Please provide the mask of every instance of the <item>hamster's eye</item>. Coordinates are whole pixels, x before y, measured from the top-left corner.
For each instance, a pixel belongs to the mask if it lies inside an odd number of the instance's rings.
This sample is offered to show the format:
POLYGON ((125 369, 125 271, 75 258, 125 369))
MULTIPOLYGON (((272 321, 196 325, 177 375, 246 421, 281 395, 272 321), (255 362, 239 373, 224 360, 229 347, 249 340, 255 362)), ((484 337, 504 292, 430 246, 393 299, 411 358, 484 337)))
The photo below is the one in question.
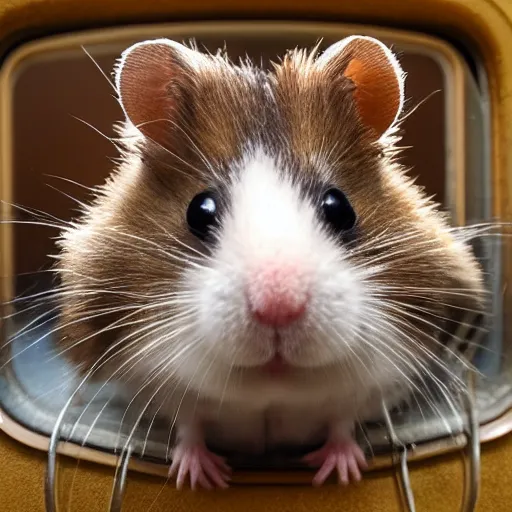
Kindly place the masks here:
POLYGON ((343 192, 336 188, 329 188, 324 194, 321 200, 321 206, 324 218, 324 219, 336 233, 343 233, 352 229, 356 223, 357 217, 349 201, 343 192))
POLYGON ((187 211, 186 218, 190 231, 199 238, 204 240, 208 235, 212 227, 216 224, 218 211, 217 202, 214 194, 210 191, 206 191, 200 193, 193 198, 188 207, 187 211))

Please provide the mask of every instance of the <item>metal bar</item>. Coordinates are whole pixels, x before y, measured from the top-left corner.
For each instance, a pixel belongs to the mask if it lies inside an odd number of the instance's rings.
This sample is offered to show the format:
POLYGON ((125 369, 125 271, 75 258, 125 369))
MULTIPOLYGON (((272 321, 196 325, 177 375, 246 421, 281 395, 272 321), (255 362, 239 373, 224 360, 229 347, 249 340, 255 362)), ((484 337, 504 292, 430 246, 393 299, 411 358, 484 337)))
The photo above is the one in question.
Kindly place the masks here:
POLYGON ((131 444, 122 453, 115 473, 113 490, 110 505, 109 512, 121 512, 123 498, 126 485, 128 469, 132 451, 131 444))
MULTIPOLYGON (((414 497, 410 481, 407 460, 407 448, 399 439, 393 426, 392 421, 384 400, 382 402, 382 411, 388 433, 390 444, 392 449, 393 457, 394 458, 397 450, 400 450, 399 459, 400 465, 399 463, 400 470, 398 474, 399 478, 399 488, 402 499, 406 508, 407 512, 416 512, 414 497)), ((395 461, 395 467, 397 465, 395 461)))
POLYGON ((56 493, 57 489, 56 482, 56 474, 57 450, 60 439, 61 429, 64 417, 72 402, 71 397, 61 411, 54 426, 49 443, 46 475, 45 480, 45 486, 44 490, 45 494, 45 506, 46 512, 57 512, 57 502, 56 493))
POLYGON ((476 409, 474 401, 475 377, 475 373, 470 371, 468 378, 468 388, 463 397, 467 416, 467 444, 464 451, 464 482, 463 499, 461 507, 461 512, 474 512, 479 495, 480 481, 480 448, 479 423, 476 409))
POLYGON ((55 482, 56 472, 56 449, 59 438, 60 425, 56 425, 50 439, 48 454, 47 466, 45 480, 45 486, 44 490, 45 494, 45 506, 46 512, 56 512, 56 498, 55 494, 56 488, 55 482), (57 430, 57 435, 55 440, 53 433, 57 430))
POLYGON ((400 454, 400 482, 403 495, 405 499, 406 504, 408 512, 415 512, 415 506, 414 497, 410 481, 408 468, 407 461, 407 449, 404 445, 400 454))
POLYGON ((44 489, 45 497, 45 506, 46 512, 57 512, 57 498, 56 473, 57 451, 65 416, 69 409, 79 396, 83 385, 95 369, 95 364, 91 369, 76 389, 70 396, 61 410, 55 423, 49 442, 48 451, 47 466, 44 489))

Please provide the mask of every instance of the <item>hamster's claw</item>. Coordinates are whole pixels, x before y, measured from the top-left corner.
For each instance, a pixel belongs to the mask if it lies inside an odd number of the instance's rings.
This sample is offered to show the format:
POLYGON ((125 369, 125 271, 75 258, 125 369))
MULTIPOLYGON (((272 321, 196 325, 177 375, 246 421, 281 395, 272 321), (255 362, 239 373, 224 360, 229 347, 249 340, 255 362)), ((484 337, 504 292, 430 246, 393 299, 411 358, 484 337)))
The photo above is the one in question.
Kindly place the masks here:
POLYGON ((313 485, 318 486, 322 485, 333 471, 337 471, 339 482, 344 485, 349 484, 349 474, 355 482, 361 480, 361 474, 360 470, 367 467, 366 459, 363 451, 354 440, 351 439, 339 442, 327 442, 322 448, 307 455, 302 460, 313 467, 320 467, 313 480, 313 485))
POLYGON ((176 477, 176 485, 177 489, 182 489, 187 479, 190 478, 190 486, 194 490, 200 487, 207 489, 213 489, 214 487, 227 488, 231 470, 222 458, 214 454, 201 444, 178 444, 173 451, 172 458, 172 462, 169 472, 169 477, 176 477))

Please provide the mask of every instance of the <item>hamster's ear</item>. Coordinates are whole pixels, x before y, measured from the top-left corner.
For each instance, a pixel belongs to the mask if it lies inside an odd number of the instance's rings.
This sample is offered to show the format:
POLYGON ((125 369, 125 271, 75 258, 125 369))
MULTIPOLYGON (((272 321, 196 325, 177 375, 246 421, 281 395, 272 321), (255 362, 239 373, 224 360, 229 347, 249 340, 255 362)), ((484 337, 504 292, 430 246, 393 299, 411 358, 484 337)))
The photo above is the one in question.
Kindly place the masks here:
POLYGON ((192 77, 193 72, 200 63, 203 56, 199 53, 171 40, 159 39, 135 44, 123 52, 115 73, 115 83, 122 107, 127 118, 144 136, 163 146, 167 142, 174 131, 175 123, 184 105, 184 93, 192 77))
POLYGON ((405 76, 394 54, 382 43, 374 38, 363 36, 351 36, 332 45, 317 59, 317 65, 327 73, 342 74, 353 82, 355 86, 354 98, 361 119, 364 125, 372 129, 376 139, 380 138, 393 124, 402 111, 404 99, 404 80, 405 76))

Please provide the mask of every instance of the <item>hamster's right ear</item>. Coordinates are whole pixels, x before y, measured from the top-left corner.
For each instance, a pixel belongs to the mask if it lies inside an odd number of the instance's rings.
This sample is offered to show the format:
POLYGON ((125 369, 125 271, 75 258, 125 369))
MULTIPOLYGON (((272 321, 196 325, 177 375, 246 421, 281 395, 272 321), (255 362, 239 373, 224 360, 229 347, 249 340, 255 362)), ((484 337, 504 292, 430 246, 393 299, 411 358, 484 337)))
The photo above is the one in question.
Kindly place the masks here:
POLYGON ((145 137, 160 145, 166 145, 175 129, 175 124, 184 105, 184 93, 203 57, 200 53, 190 49, 174 41, 163 39, 136 43, 123 52, 115 73, 115 83, 122 107, 127 118, 145 137))
POLYGON ((375 139, 379 138, 395 123, 402 111, 404 102, 404 81, 405 75, 394 53, 385 45, 377 39, 366 36, 350 36, 330 46, 317 60, 317 66, 334 78, 342 74, 354 84, 355 88, 353 95, 362 123, 372 130, 375 139))

